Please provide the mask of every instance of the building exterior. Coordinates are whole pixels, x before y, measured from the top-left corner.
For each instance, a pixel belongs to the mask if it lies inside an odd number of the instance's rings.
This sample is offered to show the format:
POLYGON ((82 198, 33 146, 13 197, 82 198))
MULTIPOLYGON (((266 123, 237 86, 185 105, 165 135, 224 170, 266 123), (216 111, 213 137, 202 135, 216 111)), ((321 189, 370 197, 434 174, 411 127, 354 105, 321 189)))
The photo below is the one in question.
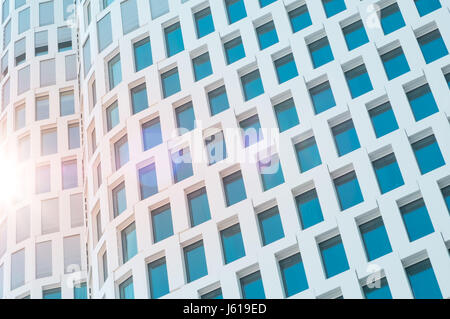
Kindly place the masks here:
POLYGON ((450 298, 450 89, 450 2, 446 0, 146 0, 2 1, 0 151, 15 160, 23 191, 0 207, 0 295, 4 298, 450 298))
MULTIPOLYGON (((81 116, 77 70, 76 29, 70 27, 70 15, 64 14, 68 1, 57 1, 51 2, 2 0, 2 24, 1 85, 2 97, 0 126, 2 133, 0 151, 16 162, 20 181, 20 192, 15 200, 2 205, 1 237, 0 296, 7 298, 36 298, 64 296, 71 299, 75 291, 83 295, 84 285, 75 290, 72 283, 86 283, 87 261, 85 245, 87 238, 85 228, 82 163, 83 155, 80 138, 81 116)), ((1 183, 10 183, 4 179, 1 183)))

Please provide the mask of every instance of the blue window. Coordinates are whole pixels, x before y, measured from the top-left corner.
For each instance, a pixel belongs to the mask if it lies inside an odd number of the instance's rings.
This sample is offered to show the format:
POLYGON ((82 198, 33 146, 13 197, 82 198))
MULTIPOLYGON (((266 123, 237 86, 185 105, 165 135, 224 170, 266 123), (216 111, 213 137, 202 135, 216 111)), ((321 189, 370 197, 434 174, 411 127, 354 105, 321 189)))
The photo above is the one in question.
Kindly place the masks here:
POLYGON ((108 131, 109 131, 116 126, 120 122, 119 115, 119 110, 117 101, 116 101, 110 105, 106 110, 107 130, 108 131))
POLYGON ((221 239, 223 251, 225 264, 230 263, 245 256, 245 250, 241 232, 239 223, 225 229, 220 232, 221 239))
POLYGON ((259 70, 257 69, 253 71, 242 76, 241 77, 241 81, 244 93, 245 101, 247 101, 256 97, 264 93, 264 89, 259 70))
POLYGON ((224 138, 223 133, 222 131, 210 136, 205 139, 205 143, 208 159, 208 165, 212 165, 226 158, 227 156, 226 146, 224 138))
POLYGON ((241 278, 240 282, 242 294, 243 299, 265 299, 265 294, 261 276, 260 271, 257 271, 253 273, 241 278))
POLYGON ((360 148, 360 145, 357 133, 353 123, 352 118, 346 121, 333 127, 332 131, 339 156, 342 156, 360 148))
POLYGON ((300 253, 296 254, 279 261, 280 271, 282 275, 284 291, 286 298, 296 294, 309 288, 304 267, 301 257, 300 253))
POLYGON ((172 217, 170 203, 151 211, 152 226, 154 243, 161 241, 173 235, 172 217))
POLYGON ((205 186, 199 189, 187 195, 189 210, 189 214, 191 227, 194 227, 203 223, 211 219, 210 210, 205 186))
MULTIPOLYGON (((9 6, 10 8, 9 0, 4 0, 2 4, 2 24, 8 18, 10 9, 9 6)), ((40 10, 44 9, 46 7, 41 7, 40 10)), ((261 0, 260 3, 262 2, 261 0)), ((265 2, 267 2, 266 0, 265 2)))
POLYGON ((221 288, 218 288, 214 290, 202 295, 201 298, 202 299, 223 299, 222 291, 221 288))
POLYGON ((188 102, 181 106, 176 108, 175 111, 177 123, 177 127, 182 130, 180 133, 181 134, 185 133, 187 131, 192 131, 196 127, 194 110, 192 102, 188 102))
POLYGON ((311 25, 312 25, 311 17, 310 16, 307 5, 305 4, 288 12, 288 13, 293 33, 297 32, 311 25))
POLYGON ((263 139, 263 136, 260 124, 258 115, 256 114, 240 122, 239 124, 243 132, 244 147, 247 147, 254 144, 263 139))
POLYGON ((161 78, 163 90, 163 97, 166 98, 180 91, 181 90, 179 77, 178 68, 174 68, 162 74, 161 73, 161 78))
POLYGON ((403 219, 408 235, 410 242, 414 241, 428 235, 434 232, 434 228, 428 213, 428 211, 422 198, 401 207, 400 210, 403 219))
POLYGON ((353 99, 358 97, 368 92, 373 90, 372 84, 368 73, 366 68, 364 64, 362 64, 355 68, 346 72, 345 71, 345 75, 347 82, 349 88, 353 99))
POLYGON ((283 132, 299 124, 299 120, 294 102, 292 98, 290 98, 274 106, 274 108, 280 132, 283 132))
MULTIPOLYGON (((112 33, 111 14, 109 13, 102 18, 97 22, 97 41, 99 53, 101 52, 112 43, 113 40, 112 33)), ((51 3, 50 1, 46 3, 51 3)))
POLYGON ((262 240, 264 246, 276 241, 284 237, 284 233, 279 211, 277 205, 265 211, 260 213, 257 215, 261 234, 262 240))
POLYGON ((374 161, 373 165, 376 175, 379 187, 382 194, 384 194, 405 184, 398 164, 394 152, 388 155, 374 161))
POLYGON ((229 41, 224 43, 224 48, 226 55, 227 64, 231 64, 245 57, 245 51, 242 40, 241 36, 239 36, 229 41))
POLYGON ((133 45, 134 49, 135 69, 136 73, 137 72, 141 70, 144 69, 153 64, 152 57, 152 53, 150 39, 149 37, 146 38, 137 42, 133 45))
POLYGON ((260 50, 262 50, 273 45, 279 42, 276 30, 273 21, 270 21, 256 28, 257 37, 259 42, 260 50))
POLYGON ((297 155, 297 159, 302 173, 322 164, 320 156, 315 138, 313 136, 309 138, 296 144, 295 147, 297 155))
POLYGON ((417 9, 421 17, 425 15, 441 8, 441 5, 439 0, 414 0, 417 9))
POLYGON ((399 128, 393 111, 390 102, 387 102, 369 110, 369 114, 375 133, 376 137, 379 138, 392 132, 399 128))
POLYGON ((213 116, 222 112, 228 109, 229 107, 229 102, 228 100, 225 86, 220 87, 209 92, 208 91, 208 96, 210 111, 212 116, 213 116))
POLYGON ((431 260, 427 259, 406 268, 406 271, 412 292, 415 299, 441 299, 443 298, 436 278, 430 261, 431 260))
POLYGON ((74 286, 74 299, 88 299, 87 296, 87 286, 85 282, 84 282, 74 286))
POLYGON ((184 50, 184 46, 182 32, 181 27, 179 22, 177 22, 165 28, 164 30, 166 45, 166 52, 168 57, 170 57, 184 50))
POLYGON ((143 144, 144 150, 144 151, 148 150, 162 143, 162 139, 161 126, 159 117, 158 117, 146 122, 142 125, 143 144))
POLYGON ((331 17, 345 10, 346 10, 345 0, 322 0, 322 1, 327 18, 331 17))
POLYGON ((174 181, 176 183, 181 181, 192 176, 193 172, 192 161, 189 149, 185 148, 175 152, 171 154, 172 167, 173 171, 174 181))
POLYGON ((446 164, 444 160, 438 144, 436 140, 434 135, 431 135, 419 141, 412 144, 412 147, 419 167, 422 174, 425 174, 446 164))
POLYGON ((109 84, 109 89, 111 90, 115 87, 122 81, 121 64, 120 58, 120 54, 118 54, 108 62, 108 66, 109 84))
POLYGON ((450 214, 450 185, 445 187, 441 190, 445 201, 447 208, 450 214))
POLYGON ((353 171, 334 179, 335 186, 339 200, 340 207, 342 211, 354 206, 364 201, 361 191, 357 177, 356 173, 353 171))
POLYGON ((336 104, 331 87, 329 81, 326 81, 322 83, 309 89, 309 92, 313 103, 315 114, 319 114, 337 105, 336 104))
POLYGON ((342 28, 343 33, 347 44, 348 50, 350 51, 363 45, 369 42, 369 41, 363 22, 359 20, 355 22, 342 28))
POLYGON ((264 160, 259 162, 259 170, 261 178, 264 191, 271 189, 285 182, 283 172, 280 161, 277 156, 273 156, 269 159, 264 160))
POLYGON ((447 55, 448 55, 448 51, 440 33, 439 29, 436 29, 424 35, 419 37, 417 40, 420 46, 422 53, 427 64, 437 60, 447 55))
POLYGON ((114 0, 102 0, 103 8, 104 9, 114 2, 114 0))
POLYGON ((120 299, 134 299, 134 290, 133 279, 134 278, 130 277, 127 279, 119 285, 119 291, 120 299))
POLYGON ((262 8, 276 1, 277 0, 259 0, 260 7, 262 8))
MULTIPOLYGON (((169 0, 150 0, 150 3, 151 17, 153 20, 157 19, 157 18, 166 14, 169 12, 169 0)), ((182 3, 187 1, 181 1, 182 3)))
POLYGON ((444 75, 446 76, 444 76, 450 90, 450 72, 446 74, 444 75))
POLYGON ((421 120, 439 111, 435 100, 430 88, 428 84, 425 84, 417 88, 406 93, 408 99, 413 113, 416 121, 421 120))
POLYGON ((197 57, 192 60, 194 70, 195 80, 196 81, 198 81, 212 74, 212 68, 210 59, 209 54, 210 53, 206 52, 197 57))
POLYGON ((240 170, 236 172, 231 174, 223 178, 223 183, 225 191, 226 201, 227 206, 230 206, 241 201, 246 199, 246 193, 242 175, 240 170))
POLYGON ((319 242, 319 247, 325 272, 326 278, 329 278, 341 273, 349 269, 347 258, 340 234, 334 237, 320 243, 319 242))
POLYGON ((377 283, 372 283, 373 287, 369 287, 368 285, 364 286, 363 289, 364 295, 366 299, 392 299, 392 297, 388 283, 386 277, 382 277, 377 283))
POLYGON ((366 253, 367 259, 371 261, 385 255, 390 253, 392 250, 390 243, 383 220, 381 216, 379 216, 359 226, 360 231, 363 241, 366 253))
POLYGON ((166 259, 165 257, 159 259, 148 264, 149 283, 150 289, 150 294, 152 299, 156 299, 161 297, 169 293, 169 286, 166 259))
POLYGON ((142 200, 143 200, 157 193, 158 193, 158 189, 156 171, 155 164, 153 163, 151 164, 146 166, 140 169, 139 170, 140 195, 141 199, 142 200))
POLYGON ((123 262, 124 264, 129 260, 134 257, 137 253, 137 239, 136 234, 135 223, 133 222, 124 229, 121 232, 122 246, 122 250, 123 262))
POLYGON ((214 24, 210 8, 208 7, 204 9, 199 11, 194 14, 194 18, 196 23, 197 35, 198 39, 209 34, 215 31, 214 24))
POLYGON ((114 144, 115 157, 116 169, 117 170, 119 169, 129 161, 129 154, 127 136, 125 135, 114 144))
POLYGON ((74 107, 75 109, 74 96, 74 95, 73 91, 66 91, 60 93, 60 117, 73 114, 75 113, 74 107))
POLYGON ((314 68, 317 68, 334 60, 334 57, 327 37, 326 36, 324 37, 309 44, 308 43, 308 48, 310 53, 314 68))
POLYGON ((228 18, 229 24, 235 23, 236 22, 246 17, 247 15, 245 5, 243 0, 225 0, 225 2, 228 18))
POLYGON ((295 197, 296 204, 300 219, 302 228, 306 229, 315 225, 323 221, 323 216, 321 208, 317 194, 315 188, 306 192, 295 197))
POLYGON ((396 2, 382 9, 380 13, 380 19, 381 25, 385 35, 389 34, 405 26, 405 22, 397 2, 396 2))
POLYGON ((148 101, 147 94, 146 83, 144 83, 140 85, 131 89, 132 105, 132 110, 133 114, 139 113, 140 112, 148 108, 148 101))
POLYGON ((188 283, 205 276, 208 274, 205 253, 204 249, 203 240, 197 242, 185 247, 184 252, 185 265, 186 269, 187 281, 188 283))
POLYGON ((293 78, 298 76, 298 72, 294 58, 292 53, 291 53, 287 55, 274 61, 274 63, 277 74, 279 84, 283 83, 293 78))
POLYGON ((105 282, 107 280, 108 276, 108 262, 107 251, 105 250, 101 257, 101 263, 103 276, 103 282, 105 282))
POLYGON ((388 79, 391 80, 400 76, 410 71, 410 68, 406 58, 403 51, 401 47, 398 47, 390 51, 381 55, 381 59, 383 63, 388 79))
POLYGON ((43 299, 61 299, 61 288, 54 288, 52 289, 48 289, 43 291, 43 299))
POLYGON ((122 212, 126 210, 127 206, 126 195, 125 183, 123 182, 122 182, 112 190, 113 205, 113 209, 114 217, 115 217, 119 216, 122 212))

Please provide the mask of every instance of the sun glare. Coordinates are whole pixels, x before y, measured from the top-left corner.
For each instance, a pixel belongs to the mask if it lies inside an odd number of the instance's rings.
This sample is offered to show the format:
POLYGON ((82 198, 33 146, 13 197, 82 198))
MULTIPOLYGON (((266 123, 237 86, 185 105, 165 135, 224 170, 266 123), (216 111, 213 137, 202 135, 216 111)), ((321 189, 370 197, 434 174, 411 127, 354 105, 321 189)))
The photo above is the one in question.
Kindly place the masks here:
POLYGON ((0 202, 9 202, 13 200, 19 193, 18 173, 17 166, 14 161, 7 158, 4 154, 0 152, 0 202))

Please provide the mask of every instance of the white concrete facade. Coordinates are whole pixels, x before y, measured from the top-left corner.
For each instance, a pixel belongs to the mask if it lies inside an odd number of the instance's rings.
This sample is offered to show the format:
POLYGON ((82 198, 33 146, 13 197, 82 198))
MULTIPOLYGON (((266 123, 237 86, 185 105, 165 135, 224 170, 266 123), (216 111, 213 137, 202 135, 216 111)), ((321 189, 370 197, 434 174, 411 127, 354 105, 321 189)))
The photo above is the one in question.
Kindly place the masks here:
MULTIPOLYGON (((450 54, 427 64, 416 39, 424 28, 438 28, 446 47, 450 48, 450 1, 440 0, 441 8, 421 17, 413 0, 396 0, 406 25, 386 36, 374 23, 373 3, 382 8, 396 1, 345 0, 346 10, 327 19, 322 0, 278 0, 262 8, 258 0, 243 0, 248 16, 229 25, 224 0, 168 0, 170 11, 152 20, 149 0, 136 0, 139 26, 126 34, 122 30, 121 5, 127 1, 115 0, 104 9, 101 0, 77 1, 76 27, 73 31, 73 47, 78 46, 78 78, 67 82, 63 73, 65 56, 76 52, 57 52, 56 28, 65 24, 59 5, 55 5, 55 23, 49 27, 49 55, 34 58, 32 33, 39 30, 38 1, 31 1, 32 26, 27 35, 27 64, 31 65, 31 89, 18 97, 15 93, 17 68, 13 64, 14 43, 19 37, 14 26, 9 48, 9 74, 1 80, 0 85, 11 79, 11 103, 1 108, 0 119, 0 149, 14 153, 17 139, 31 133, 31 160, 23 164, 33 177, 36 166, 46 163, 52 164, 51 193, 34 194, 34 181, 29 184, 28 198, 3 209, 0 222, 7 222, 7 249, 0 259, 3 270, 3 298, 41 298, 43 289, 62 286, 62 298, 73 298, 73 289, 64 284, 70 274, 64 274, 63 237, 81 235, 81 273, 75 280, 87 282, 90 298, 120 298, 119 285, 131 276, 135 298, 151 298, 147 263, 166 257, 169 291, 163 298, 197 298, 220 286, 224 298, 243 298, 239 278, 259 269, 266 298, 286 298, 278 261, 295 253, 300 253, 309 288, 289 298, 365 298, 362 288, 375 269, 386 278, 393 298, 414 298, 404 268, 429 258, 442 296, 450 299, 450 214, 440 190, 450 184, 450 90, 445 76, 450 72, 450 54), (268 149, 280 159, 285 182, 264 192, 256 162, 224 160, 213 165, 203 161, 195 161, 192 176, 175 184, 170 157, 171 152, 187 147, 193 152, 204 154, 203 137, 207 129, 238 129, 240 121, 257 112, 262 128, 279 130, 273 106, 289 97, 293 98, 300 123, 271 139, 267 138, 247 148, 225 134, 226 147, 250 158, 256 158, 268 149), (14 235, 16 211, 26 205, 30 205, 33 216, 39 216, 42 199, 60 198, 60 231, 42 235, 40 218, 32 219, 31 237, 16 245, 14 235), (377 216, 382 216, 393 251, 371 262, 367 259, 359 225, 377 216), (410 242, 399 207, 423 197, 434 229, 433 233, 410 242), (330 278, 326 277, 318 243, 340 234, 349 266, 348 270, 330 278), (405 184, 382 195, 371 162, 394 151, 405 184), (446 164, 422 175, 410 144, 433 133, 446 164), (405 92, 425 83, 429 84, 439 111, 416 122, 405 92), (364 201, 342 212, 333 179, 355 170, 364 201), (317 192, 324 221, 303 230, 294 197, 314 188, 317 192), (393 43, 400 43, 411 70, 389 82, 378 51, 393 43), (276 205, 279 211, 285 237, 266 246, 262 244, 257 214, 276 205), (208 274, 188 284, 183 248, 203 239, 208 274), (228 264, 224 263, 220 231, 238 221, 242 232, 245 256, 228 264), (375 135, 368 109, 389 100, 400 128, 380 138, 375 135), (331 128, 350 117, 353 121, 361 147, 343 156, 338 155, 331 128), (195 227, 190 226, 187 194, 204 186, 207 192, 212 219, 195 227), (170 202, 174 235, 155 244, 152 228, 151 211, 170 202), (355 98, 351 97, 344 73, 362 61, 365 65, 374 90, 355 98), (315 136, 322 164, 306 172, 300 171, 294 144, 315 136), (45 278, 35 279, 35 243, 48 240, 53 242, 53 275, 45 278), (241 169, 247 198, 227 208, 222 177, 241 169), (316 116, 308 89, 328 79, 337 105, 316 116), (359 15, 370 42, 348 51, 341 25, 359 15), (319 34, 327 36, 335 59, 315 69, 308 48, 309 41, 319 34), (158 193, 141 201, 138 169, 154 162, 158 184, 158 193), (192 100, 197 128, 179 137, 174 108, 192 100), (20 288, 10 289, 11 255, 22 248, 26 251, 25 283, 20 288), (256 68, 260 71, 264 93, 245 102, 240 76, 256 68), (170 57, 166 53, 164 28, 178 21, 181 26, 185 50, 170 57), (161 121, 162 143, 144 152, 141 125, 157 116, 161 121), (279 85, 273 61, 292 51, 299 75, 279 85), (150 36, 153 64, 135 73, 133 43, 150 36), (58 153, 44 157, 39 154, 40 129, 57 125, 58 129, 58 153), (62 191, 60 169, 61 161, 74 158, 78 164, 78 187, 62 191), (135 222, 138 254, 123 264, 121 230, 135 222), (84 193, 85 226, 71 227, 67 210, 70 206, 70 195, 84 193), (242 37, 246 57, 227 66, 222 44, 238 34, 242 37), (230 108, 214 116, 210 113, 207 92, 224 84, 230 108), (193 14, 209 5, 216 31, 198 39, 193 14), (306 3, 313 24, 293 34, 287 12, 306 3), (279 41, 260 51, 255 27, 270 20, 274 22, 279 41), (50 57, 56 58, 56 84, 39 88, 39 62, 50 57), (160 75, 177 66, 182 90, 164 99, 160 75), (195 82, 192 59, 208 50, 214 74, 195 82), (35 97, 48 92, 52 104, 50 120, 32 121, 35 97), (69 87, 75 91, 75 114, 63 117, 58 114, 58 92, 69 87), (130 90, 145 82, 149 107, 133 115, 130 90), (66 125, 81 120, 82 142, 78 150, 67 150, 66 125), (112 40, 102 51, 98 47, 98 21, 110 14, 112 40), (126 189, 126 209, 114 218, 112 190, 123 181, 126 189), (110 91, 108 63, 118 52, 121 60, 121 81, 110 91), (114 144, 127 135, 129 160, 116 170, 114 144), (27 106, 27 125, 18 131, 14 131, 14 110, 23 100, 27 106), (108 131, 105 108, 118 101, 119 123, 108 131), (91 67, 85 69, 84 46, 89 38, 91 67), (102 183, 98 182, 97 167, 101 163, 102 183), (103 264, 102 255, 107 252, 107 268, 103 264), (89 24, 86 11, 89 4, 91 12, 89 24), (96 148, 91 139, 95 128, 96 148), (94 99, 92 85, 94 80, 96 95, 94 99)), ((11 5, 10 21, 15 25, 19 10, 11 5)))
MULTIPOLYGON (((1 224, 6 226, 7 232, 2 235, 2 246, 6 249, 2 254, 0 263, 3 267, 1 293, 4 298, 42 298, 44 290, 59 289, 63 298, 73 298, 74 292, 73 283, 86 282, 87 264, 83 190, 82 165, 82 147, 76 145, 76 135, 80 136, 81 129, 76 56, 76 29, 68 28, 72 41, 72 47, 62 51, 58 50, 58 28, 69 26, 72 18, 64 14, 63 1, 55 1, 53 9, 53 22, 49 23, 40 20, 39 11, 40 1, 4 1, 1 8, 5 13, 2 25, 2 61, 6 61, 7 71, 2 74, 1 82, 2 92, 1 123, 4 134, 0 144, 0 151, 17 163, 20 192, 13 201, 1 203, 1 224), (76 164, 76 175, 71 186, 64 187, 63 183, 62 164, 69 161, 76 164), (35 50, 35 34, 40 32, 47 32, 47 51, 39 55, 35 50), (49 145, 53 150, 45 153, 42 134, 47 131, 56 129, 56 144, 52 138, 49 145), (60 112, 61 92, 73 97, 73 102, 69 99, 69 110, 73 104, 74 108, 62 116, 60 112), (25 59, 18 64, 15 59, 17 50, 14 44, 25 38, 25 59), (48 100, 48 115, 38 120, 37 104, 40 99, 48 100), (50 174, 44 181, 38 179, 37 170, 41 167, 50 167, 50 174), (75 145, 69 145, 69 126, 74 128, 75 145), (25 138, 29 139, 24 147, 26 155, 21 159, 20 142, 25 138), (6 24, 11 26, 10 44, 5 42, 6 24), (42 185, 50 183, 50 188, 39 193, 37 185, 42 185), (20 71, 29 68, 29 77, 20 78, 20 71), (18 257, 17 263, 13 263, 14 255, 19 252, 24 254, 23 258, 18 257), (29 19, 19 21, 19 16, 28 11, 29 19), (66 264, 72 256, 78 260, 77 264, 66 264), (24 107, 24 118, 15 110, 24 107), (27 25, 28 20, 28 28, 19 29, 19 24, 27 25), (41 78, 49 76, 49 82, 42 82, 41 78), (19 219, 19 214, 25 211, 25 217, 19 219), (76 246, 69 246, 72 238, 76 246), (4 98, 9 93, 9 104, 4 98), (18 278, 17 283, 13 283, 13 278, 18 278), (50 61, 50 66, 42 61, 50 61), (6 83, 10 83, 8 92, 6 83), (18 86, 25 86, 22 91, 18 86)), ((45 33, 42 44, 45 48, 45 33)))

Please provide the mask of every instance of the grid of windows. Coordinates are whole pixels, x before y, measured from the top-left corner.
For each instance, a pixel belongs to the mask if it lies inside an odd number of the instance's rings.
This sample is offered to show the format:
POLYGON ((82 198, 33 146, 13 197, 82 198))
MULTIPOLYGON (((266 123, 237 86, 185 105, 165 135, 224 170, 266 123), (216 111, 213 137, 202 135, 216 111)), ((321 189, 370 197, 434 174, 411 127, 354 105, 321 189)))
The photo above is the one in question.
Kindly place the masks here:
MULTIPOLYGON (((28 126, 33 120, 40 121, 38 153, 48 159, 35 168, 36 193, 46 193, 59 188, 72 192, 80 186, 81 162, 70 157, 54 162, 57 152, 83 149, 81 127, 89 127, 89 133, 98 131, 102 139, 83 163, 97 180, 94 191, 105 183, 110 206, 100 204, 110 211, 110 216, 133 214, 152 201, 176 189, 166 206, 147 210, 155 244, 175 235, 184 227, 196 227, 200 232, 221 220, 222 213, 236 210, 245 215, 251 210, 257 223, 239 218, 242 224, 216 229, 225 264, 238 259, 247 266, 244 245, 250 256, 261 247, 248 244, 247 231, 259 233, 263 247, 292 235, 292 228, 308 237, 322 238, 328 221, 336 219, 340 222, 345 210, 353 207, 362 246, 369 262, 390 253, 396 245, 390 243, 391 231, 397 227, 412 242, 444 228, 434 221, 437 213, 431 210, 432 195, 423 192, 424 198, 406 204, 397 196, 407 196, 412 189, 401 185, 412 184, 423 190, 446 177, 447 153, 445 103, 441 90, 449 85, 446 23, 432 12, 448 12, 440 0, 412 0, 409 8, 400 1, 387 1, 378 8, 382 30, 374 31, 362 15, 346 9, 352 1, 324 0, 309 12, 309 2, 299 1, 288 4, 271 0, 257 1, 247 17, 248 3, 242 0, 225 0, 222 14, 206 2, 197 8, 189 2, 149 1, 153 27, 150 32, 138 29, 148 21, 138 21, 136 13, 141 7, 139 1, 128 0, 112 5, 113 1, 101 1, 101 7, 86 5, 93 28, 83 30, 82 59, 87 79, 81 79, 81 91, 87 83, 97 86, 100 112, 95 111, 95 102, 79 124, 75 117, 79 112, 77 88, 59 85, 54 79, 59 77, 58 60, 42 60, 38 77, 46 87, 34 98, 35 105, 14 106, 14 126, 24 159, 35 153, 33 135, 29 138, 28 126), (242 129, 243 142, 238 151, 250 151, 272 138, 259 130, 273 126, 284 135, 275 156, 240 167, 236 172, 225 159, 232 158, 232 146, 224 144, 227 128, 236 126, 242 129), (204 129, 198 122, 213 124, 216 133, 202 135, 200 147, 207 152, 208 173, 202 178, 194 163, 195 150, 191 142, 184 141, 181 149, 171 143, 204 129), (389 210, 384 198, 399 200, 400 224, 378 217, 360 224, 357 218, 370 203, 376 202, 382 216, 389 210), (382 157, 370 155, 368 145, 374 139, 381 146, 390 146, 391 153, 382 157), (183 16, 164 16, 179 7, 190 8, 191 21, 183 16), (228 25, 222 26, 216 47, 210 43, 218 33, 220 15, 228 17, 228 25), (279 203, 252 210, 251 206, 270 197, 279 203), (364 44, 377 37, 391 43, 381 48, 364 44), (67 116, 68 123, 56 126, 53 121, 57 116, 67 116), (412 29, 403 28, 412 16, 419 17, 412 29), (424 70, 429 82, 416 78, 418 68, 424 70), (122 23, 117 28, 111 19, 120 15, 122 23), (129 46, 123 46, 123 35, 130 33, 129 46), (429 73, 432 67, 442 73, 438 78, 429 73), (217 158, 218 144, 223 146, 222 156, 217 158), (417 47, 417 57, 409 53, 412 46, 417 47), (407 170, 409 166, 416 166, 417 175, 407 170), (418 128, 426 130, 427 134, 416 134, 418 128), (341 36, 330 35, 335 27, 341 36), (170 135, 171 128, 176 128, 179 134, 170 135), (407 32, 414 42, 403 37, 407 32), (366 104, 366 110, 354 106, 366 104)), ((55 1, 45 1, 38 4, 38 21, 30 21, 30 8, 20 8, 19 33, 40 26, 47 28, 32 34, 36 56, 73 50, 72 35, 68 38, 63 26, 50 26, 66 14, 58 11, 55 1)), ((276 254, 284 296, 288 297, 308 289, 308 254, 291 253, 276 254)), ((327 279, 354 267, 346 244, 347 234, 316 242, 327 279)), ((218 249, 206 239, 181 245, 187 283, 207 275, 210 250, 218 249)), ((150 297, 155 299, 170 293, 169 280, 171 257, 154 260, 146 259, 150 297)), ((266 266, 261 265, 261 269, 239 272, 237 277, 243 298, 265 297, 270 292, 264 290, 266 266)), ((137 255, 137 232, 133 222, 129 227, 116 229, 123 263, 137 255)), ((361 296, 368 298, 389 298, 400 289, 383 277, 380 288, 361 284, 361 296)), ((22 43, 12 39, 7 22, 3 27, 5 49, 10 48, 13 66, 30 62, 21 48, 22 43)), ((121 298, 134 297, 133 276, 115 283, 121 298)), ((206 298, 222 297, 222 289, 212 285, 198 294, 206 298)), ((420 297, 421 285, 414 283, 414 271, 406 272, 414 297, 420 297)), ((15 94, 5 80, 2 90, 3 102, 14 101, 15 94)), ((441 201, 449 207, 449 191, 439 183, 441 201)), ((83 283, 73 289, 74 297, 85 298, 83 283)), ((104 229, 113 226, 108 219, 104 219, 104 229)), ((434 281, 440 284, 442 280, 437 271, 434 281)), ((2 17, 6 23, 13 11, 2 17)), ((363 0, 357 12, 369 2, 363 0)), ((3 116, 0 112, 0 125, 3 130, 3 116)))
MULTIPOLYGON (((40 282, 31 293, 30 286, 36 283, 35 279, 53 276, 60 278, 70 271, 70 264, 76 265, 81 272, 86 271, 86 265, 80 263, 81 256, 86 256, 86 252, 76 244, 86 233, 84 222, 83 193, 79 188, 82 174, 80 164, 82 160, 81 117, 77 97, 79 90, 77 75, 77 58, 73 51, 72 34, 73 29, 67 27, 71 1, 40 1, 35 3, 23 0, 1 0, 3 53, 1 61, 2 81, 1 85, 0 128, 0 153, 4 154, 4 137, 16 139, 14 150, 22 168, 31 173, 29 180, 30 187, 24 184, 18 202, 17 218, 13 221, 8 214, 0 214, 0 258, 9 258, 7 270, 3 262, 0 268, 0 294, 2 298, 36 298, 53 299, 70 298, 87 299, 87 284, 83 274, 72 288, 65 289, 62 282, 55 281, 51 284, 40 282), (32 232, 31 211, 36 211, 36 223, 39 227, 35 243, 30 246, 26 242, 32 232), (5 117, 9 117, 11 112, 12 131, 17 131, 17 136, 10 135, 3 124, 5 117), (15 229, 15 236, 7 243, 11 250, 6 252, 6 219, 10 230, 15 229), (61 251, 55 252, 56 241, 60 242, 61 251), (40 88, 40 92, 35 95, 30 88, 40 88), (5 275, 11 276, 11 280, 6 281, 5 275), (21 243, 20 249, 14 245, 21 243), (34 58, 42 56, 43 60, 34 58), (44 239, 48 234, 52 237, 44 239)), ((22 172, 19 179, 26 180, 22 172)), ((3 201, 0 210, 4 212, 3 201)))

